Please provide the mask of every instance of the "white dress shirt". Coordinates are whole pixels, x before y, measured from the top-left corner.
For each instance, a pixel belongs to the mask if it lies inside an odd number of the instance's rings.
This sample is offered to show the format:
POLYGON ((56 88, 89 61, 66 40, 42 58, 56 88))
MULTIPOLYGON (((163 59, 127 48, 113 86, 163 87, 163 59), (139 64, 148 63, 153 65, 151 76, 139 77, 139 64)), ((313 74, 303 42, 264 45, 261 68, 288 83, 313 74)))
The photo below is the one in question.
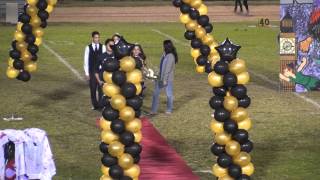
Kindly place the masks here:
MULTIPOLYGON (((84 67, 85 75, 88 76, 89 76, 89 53, 90 51, 89 46, 86 46, 84 56, 84 67)), ((97 44, 96 44, 92 42, 92 44, 91 44, 93 48, 93 50, 97 50, 96 49, 98 50, 100 47, 99 43, 97 44)), ((102 53, 106 52, 106 48, 105 45, 102 45, 102 53)))

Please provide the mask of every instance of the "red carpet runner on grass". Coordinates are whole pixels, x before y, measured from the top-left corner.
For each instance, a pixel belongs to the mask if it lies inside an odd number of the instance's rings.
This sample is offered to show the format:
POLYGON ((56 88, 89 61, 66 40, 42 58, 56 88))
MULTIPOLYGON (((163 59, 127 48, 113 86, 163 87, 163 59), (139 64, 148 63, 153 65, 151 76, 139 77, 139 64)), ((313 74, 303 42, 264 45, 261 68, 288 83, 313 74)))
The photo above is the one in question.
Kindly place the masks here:
POLYGON ((142 143, 143 149, 141 157, 141 160, 139 164, 141 168, 141 174, 139 179, 142 180, 199 180, 198 176, 194 175, 190 167, 188 167, 184 161, 171 146, 169 146, 165 139, 156 129, 150 122, 147 118, 142 118, 142 126, 143 124, 142 130, 143 138, 142 143))

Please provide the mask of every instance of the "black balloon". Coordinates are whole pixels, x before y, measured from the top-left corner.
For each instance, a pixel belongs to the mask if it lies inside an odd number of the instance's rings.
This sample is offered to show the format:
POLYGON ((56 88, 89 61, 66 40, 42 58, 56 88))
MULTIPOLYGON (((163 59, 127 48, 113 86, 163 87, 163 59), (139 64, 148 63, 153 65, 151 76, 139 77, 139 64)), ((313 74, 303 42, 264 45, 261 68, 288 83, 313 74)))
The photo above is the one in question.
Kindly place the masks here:
POLYGON ((214 96, 210 99, 209 103, 211 108, 214 109, 219 109, 223 107, 223 104, 224 98, 220 96, 214 96))
POLYGON ((25 42, 29 44, 33 44, 35 42, 36 38, 33 34, 28 34, 25 39, 25 42))
POLYGON ((133 157, 137 156, 141 153, 142 149, 141 145, 137 143, 135 143, 129 146, 125 147, 125 153, 127 153, 133 156, 133 157))
POLYGON ((47 8, 48 4, 46 1, 47 0, 39 0, 37 4, 37 6, 39 9, 40 10, 45 10, 47 8))
POLYGON ((16 50, 16 46, 17 42, 15 39, 14 41, 12 41, 11 45, 12 49, 16 50))
POLYGON ((189 12, 191 9, 192 8, 188 5, 183 3, 180 7, 180 11, 185 14, 185 13, 189 13, 189 12))
POLYGON ((31 60, 33 61, 37 61, 38 60, 38 56, 36 54, 32 54, 31 60))
POLYGON ((214 113, 214 118, 218 121, 223 122, 229 119, 230 117, 230 112, 223 108, 218 108, 220 109, 216 109, 214 113))
POLYGON ((213 93, 217 96, 221 96, 222 97, 226 96, 226 93, 227 91, 225 87, 213 87, 212 92, 213 90, 213 93))
POLYGON ((211 33, 213 30, 213 25, 211 24, 206 24, 208 25, 204 26, 204 30, 205 29, 207 33, 211 33))
POLYGON ((43 21, 47 20, 49 17, 49 13, 48 12, 44 10, 40 10, 39 12, 38 10, 38 17, 43 21))
POLYGON ((200 48, 202 45, 202 43, 200 39, 194 38, 196 39, 192 39, 191 43, 191 47, 195 49, 200 48))
POLYGON ((137 111, 138 110, 142 107, 143 103, 143 101, 141 97, 139 96, 135 96, 131 98, 126 100, 127 105, 131 107, 135 110, 137 111))
POLYGON ((232 164, 232 157, 226 154, 227 153, 222 153, 222 154, 218 156, 217 162, 220 167, 226 168, 232 164))
POLYGON ((200 15, 199 11, 196 9, 192 8, 189 13, 190 18, 194 20, 198 19, 200 15))
POLYGON ((245 97, 247 93, 247 88, 243 85, 236 85, 236 86, 231 88, 231 94, 237 98, 240 99, 245 97))
POLYGON ((21 55, 20 51, 19 51, 15 49, 14 49, 10 51, 9 54, 12 59, 19 59, 21 55))
POLYGON ((218 156, 225 152, 225 147, 216 143, 211 146, 211 151, 214 155, 218 156))
POLYGON ((236 178, 240 177, 242 173, 241 167, 237 165, 233 164, 229 166, 228 169, 228 173, 231 177, 236 178))
POLYGON ((217 47, 216 48, 220 56, 221 60, 225 61, 229 61, 229 62, 235 59, 236 59, 238 51, 242 47, 234 44, 227 38, 222 44, 217 47))
POLYGON ((124 176, 119 179, 120 180, 134 180, 130 177, 128 176, 124 176))
POLYGON ((108 144, 107 144, 103 142, 101 142, 99 146, 100 151, 103 153, 108 153, 108 144))
POLYGON ((30 24, 26 23, 24 23, 21 28, 22 32, 26 34, 31 34, 32 32, 32 26, 30 24))
POLYGON ((39 50, 38 46, 34 44, 29 44, 28 47, 28 51, 32 54, 36 54, 39 50))
POLYGON ((233 138, 233 139, 237 141, 241 144, 247 142, 249 137, 248 133, 247 131, 243 129, 239 129, 238 131, 234 133, 233 138))
POLYGON ((251 102, 251 101, 250 97, 246 96, 243 98, 238 100, 238 104, 240 108, 241 107, 246 108, 250 106, 251 102))
POLYGON ((126 131, 128 132, 125 132, 120 135, 120 139, 121 143, 127 146, 129 146, 133 144, 134 142, 135 137, 134 137, 133 133, 126 131))
POLYGON ((140 162, 140 155, 136 156, 134 158, 134 163, 137 164, 140 162))
POLYGON ((251 180, 250 176, 246 175, 247 174, 242 174, 241 176, 236 179, 237 180, 251 180))
POLYGON ((111 121, 115 120, 119 118, 119 111, 116 110, 110 107, 106 107, 102 112, 102 116, 105 117, 103 118, 109 121, 111 121))
POLYGON ((196 36, 195 37, 195 32, 193 31, 187 31, 184 33, 184 37, 188 40, 191 40, 195 38, 196 36))
POLYGON ((200 49, 201 54, 205 56, 208 56, 210 54, 211 50, 209 46, 207 45, 202 45, 200 49))
POLYGON ((139 57, 134 57, 136 65, 136 69, 141 69, 143 66, 143 64, 139 57))
POLYGON ((196 61, 199 66, 203 66, 206 65, 206 64, 208 60, 206 56, 202 55, 200 55, 196 60, 196 61))
POLYGON ((24 13, 23 13, 19 16, 18 20, 23 23, 29 23, 31 18, 28 14, 24 13))
POLYGON ((228 73, 229 69, 228 64, 226 62, 222 61, 218 61, 214 66, 214 70, 217 74, 224 75, 227 73, 228 73))
POLYGON ((111 107, 110 101, 109 97, 105 96, 102 96, 101 103, 102 107, 111 107))
POLYGON ((124 97, 129 98, 131 98, 135 96, 136 94, 136 92, 137 90, 135 85, 131 83, 126 83, 122 85, 121 88, 121 93, 124 97))
POLYGON ((121 71, 116 71, 112 73, 112 81, 116 84, 120 86, 126 82, 126 76, 125 72, 121 71))
POLYGON ((103 63, 103 67, 105 71, 109 72, 113 72, 118 70, 120 67, 120 62, 118 60, 112 59, 110 59, 108 60, 103 63))
POLYGON ((42 20, 40 27, 42 28, 46 28, 47 26, 48 25, 46 20, 42 20))
POLYGON ((110 177, 115 178, 113 179, 118 179, 122 177, 124 172, 123 173, 123 169, 118 165, 113 165, 115 166, 111 166, 109 170, 109 173, 110 177))
POLYGON ((125 123, 123 121, 119 120, 114 120, 113 122, 112 120, 111 127, 110 125, 112 131, 115 133, 120 134, 124 132, 125 130, 125 123))
POLYGON ((202 25, 200 26, 205 26, 209 24, 209 17, 206 15, 201 15, 197 20, 198 24, 202 25))
POLYGON ((232 87, 236 85, 237 83, 237 76, 232 73, 228 73, 224 75, 223 80, 225 86, 228 87, 232 87))
POLYGON ((29 72, 27 71, 21 71, 18 76, 17 79, 25 82, 29 81, 31 78, 31 76, 29 72))
POLYGON ((101 159, 102 164, 107 167, 110 167, 117 164, 118 159, 115 157, 113 157, 107 153, 105 153, 101 159))
POLYGON ((238 126, 236 122, 232 120, 227 120, 226 122, 225 120, 223 127, 224 125, 224 130, 229 133, 231 134, 235 133, 238 129, 238 126))
POLYGON ((214 70, 213 69, 210 62, 207 62, 205 65, 205 71, 206 73, 210 73, 214 70))
POLYGON ((142 112, 140 111, 142 110, 136 110, 135 112, 135 116, 136 118, 140 118, 142 112))
POLYGON ((253 143, 249 140, 241 144, 241 151, 243 151, 249 153, 253 150, 253 143))
POLYGON ((24 61, 17 59, 18 60, 14 60, 13 65, 14 68, 20 70, 20 69, 24 69, 24 61))
POLYGON ((128 43, 122 36, 117 44, 116 44, 112 47, 116 58, 119 59, 120 59, 126 56, 129 56, 134 46, 134 44, 128 43))
POLYGON ((173 0, 172 2, 175 7, 179 7, 183 4, 182 0, 173 0))

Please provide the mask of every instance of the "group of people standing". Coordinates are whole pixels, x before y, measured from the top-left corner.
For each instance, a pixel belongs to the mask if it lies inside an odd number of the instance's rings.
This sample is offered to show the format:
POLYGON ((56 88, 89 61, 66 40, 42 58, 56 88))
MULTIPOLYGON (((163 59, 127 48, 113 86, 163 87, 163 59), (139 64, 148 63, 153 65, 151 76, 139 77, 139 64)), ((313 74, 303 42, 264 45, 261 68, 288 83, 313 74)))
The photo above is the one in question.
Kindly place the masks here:
MULTIPOLYGON (((109 60, 118 60, 115 55, 113 48, 117 43, 121 40, 122 36, 118 34, 114 34, 112 37, 107 39, 104 44, 100 43, 100 33, 96 31, 91 33, 92 41, 89 45, 86 46, 84 56, 84 72, 90 88, 91 102, 93 110, 102 110, 104 102, 106 100, 103 95, 102 87, 104 83, 103 75, 104 69, 103 67, 105 62, 109 60)), ((167 99, 167 107, 166 114, 171 114, 173 110, 173 85, 175 65, 178 61, 178 57, 176 49, 171 40, 165 40, 163 43, 163 54, 161 57, 160 67, 160 71, 157 80, 155 80, 155 87, 153 95, 153 100, 150 115, 154 115, 157 113, 159 101, 159 96, 162 89, 166 89, 167 99)), ((146 56, 140 44, 134 44, 130 54, 134 59, 141 61, 143 67, 146 67, 146 56)), ((143 89, 145 89, 144 84, 143 85, 143 89)))
POLYGON ((240 7, 240 11, 242 14, 243 10, 242 4, 245 6, 247 15, 249 14, 249 11, 248 0, 235 0, 235 5, 234 12, 236 13, 238 9, 238 5, 240 7))

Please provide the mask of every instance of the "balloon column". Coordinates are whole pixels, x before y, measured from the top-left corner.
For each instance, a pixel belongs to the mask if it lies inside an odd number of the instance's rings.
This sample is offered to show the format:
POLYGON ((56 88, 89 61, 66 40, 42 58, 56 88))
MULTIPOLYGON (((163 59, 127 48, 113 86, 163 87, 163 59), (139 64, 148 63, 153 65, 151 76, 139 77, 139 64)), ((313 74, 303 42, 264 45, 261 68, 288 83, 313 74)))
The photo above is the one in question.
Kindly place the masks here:
POLYGON ((254 171, 254 167, 251 161, 250 153, 253 148, 253 143, 249 140, 248 131, 251 127, 252 123, 245 108, 250 105, 251 100, 247 95, 247 90, 245 86, 249 81, 249 74, 244 60, 237 58, 237 53, 241 47, 232 43, 228 38, 222 44, 218 46, 211 34, 213 27, 209 21, 207 14, 207 7, 203 4, 201 0, 173 0, 173 5, 180 8, 181 13, 180 20, 186 26, 186 31, 184 35, 186 39, 191 41, 191 54, 197 66, 196 71, 200 73, 206 72, 209 73, 208 78, 208 82, 213 88, 213 96, 210 100, 209 104, 214 110, 214 118, 211 123, 211 129, 214 134, 214 138, 215 142, 211 148, 212 153, 217 156, 217 163, 212 168, 213 174, 220 180, 249 180, 254 171))
POLYGON ((35 71, 37 68, 37 64, 36 62, 38 58, 37 53, 39 50, 39 46, 42 42, 43 30, 47 25, 47 20, 49 16, 57 2, 57 0, 27 0, 26 4, 24 7, 23 13, 20 14, 18 19, 17 28, 14 34, 14 39, 12 43, 12 48, 9 53, 10 57, 8 61, 9 66, 7 70, 7 76, 10 78, 16 78, 22 81, 29 81, 31 77, 30 73, 35 71))
POLYGON ((106 97, 102 114, 103 117, 100 120, 100 127, 102 128, 100 149, 103 154, 101 159, 102 165, 101 169, 103 174, 101 180, 121 179, 126 180, 134 180, 138 179, 140 172, 139 166, 137 165, 140 160, 140 154, 142 150, 140 143, 142 138, 141 127, 141 122, 139 118, 141 113, 140 109, 142 106, 143 100, 140 96, 142 89, 141 83, 142 81, 142 73, 140 69, 141 68, 132 57, 128 56, 129 50, 132 46, 125 41, 123 39, 119 45, 115 45, 114 49, 117 53, 117 57, 121 60, 110 60, 105 63, 103 68, 105 69, 103 76, 105 83, 103 87, 103 91, 106 97))

